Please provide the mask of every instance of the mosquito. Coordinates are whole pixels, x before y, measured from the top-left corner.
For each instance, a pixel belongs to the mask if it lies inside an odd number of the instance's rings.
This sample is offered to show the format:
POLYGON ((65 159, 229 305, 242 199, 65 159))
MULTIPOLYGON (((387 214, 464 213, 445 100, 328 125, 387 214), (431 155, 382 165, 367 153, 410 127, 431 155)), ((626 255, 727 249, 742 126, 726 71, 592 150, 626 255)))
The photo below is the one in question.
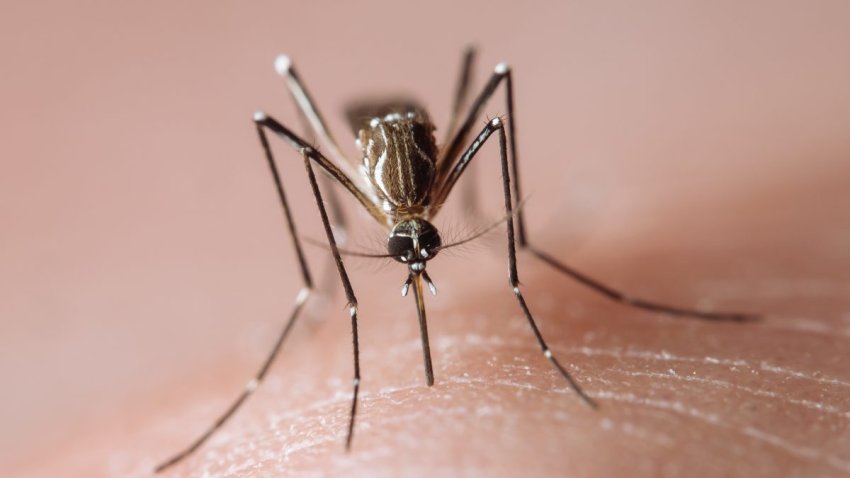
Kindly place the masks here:
MULTIPOLYGON (((485 233, 504 222, 506 226, 509 284, 521 310, 543 354, 584 403, 595 409, 597 405, 553 354, 539 329, 521 290, 517 264, 517 249, 524 250, 569 277, 612 300, 628 306, 683 317, 724 321, 744 321, 757 318, 751 314, 707 312, 670 306, 633 297, 612 288, 566 265, 530 243, 526 232, 519 183, 512 71, 506 62, 496 65, 486 85, 462 115, 468 97, 476 51, 468 47, 463 56, 444 143, 439 148, 435 138, 435 127, 424 108, 413 101, 393 99, 360 103, 348 108, 346 115, 361 153, 360 168, 355 168, 342 152, 288 56, 280 55, 275 62, 277 73, 284 78, 293 99, 310 129, 329 153, 329 158, 275 119, 262 112, 254 114, 256 130, 273 179, 297 259, 303 284, 287 321, 265 361, 235 402, 192 444, 157 467, 155 472, 160 472, 184 459, 203 445, 210 436, 228 421, 264 379, 315 287, 268 138, 268 131, 280 138, 301 155, 327 240, 347 301, 353 341, 353 390, 345 443, 345 450, 351 449, 361 381, 358 330, 358 302, 341 255, 391 258, 407 267, 407 276, 401 289, 405 297, 412 288, 419 323, 427 386, 434 384, 422 282, 436 295, 436 288, 425 267, 443 250, 476 239, 482 232, 455 243, 444 244, 433 221, 459 180, 479 151, 494 134, 498 137, 505 216, 485 233), (315 172, 316 168, 346 189, 372 218, 387 229, 386 254, 370 254, 347 251, 339 247, 315 172), (476 121, 500 85, 504 85, 506 116, 491 118, 466 147, 476 121)), ((329 202, 336 214, 335 198, 329 193, 329 202)))

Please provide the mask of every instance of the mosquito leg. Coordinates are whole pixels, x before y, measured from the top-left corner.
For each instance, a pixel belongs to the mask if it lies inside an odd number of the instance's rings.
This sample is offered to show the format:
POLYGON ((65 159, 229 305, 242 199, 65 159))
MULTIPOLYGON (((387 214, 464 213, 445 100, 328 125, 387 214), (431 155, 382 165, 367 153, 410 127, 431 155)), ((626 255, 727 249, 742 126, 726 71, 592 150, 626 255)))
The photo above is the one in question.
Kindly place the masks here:
MULTIPOLYGON (((323 174, 318 177, 320 188, 325 189, 330 222, 332 223, 338 245, 345 246, 348 233, 348 221, 338 193, 333 184, 333 179, 329 175, 323 174)), ((321 295, 332 296, 332 285, 335 280, 336 267, 332 257, 328 257, 317 285, 317 289, 321 295)), ((298 108, 298 117, 301 124, 305 140, 311 144, 315 143, 317 133, 309 121, 304 111, 298 108)))
POLYGON ((257 132, 274 181, 279 199, 283 210, 284 216, 297 258, 303 286, 298 294, 292 311, 278 338, 263 364, 252 380, 248 382, 242 393, 237 399, 204 433, 185 449, 156 467, 155 472, 158 473, 178 463, 198 449, 221 427, 230 419, 262 382, 306 304, 314 285, 297 231, 274 158, 265 133, 260 125, 257 125, 257 132))
POLYGON ((301 149, 313 193, 318 207, 329 245, 341 279, 348 303, 351 322, 353 346, 354 375, 353 382, 353 392, 348 429, 345 445, 346 451, 350 449, 352 440, 358 401, 358 396, 360 381, 359 346, 357 318, 357 300, 341 257, 328 217, 311 163, 317 153, 309 147, 301 149))
MULTIPOLYGON (((302 122, 306 124, 306 129, 312 133, 307 135, 308 141, 315 135, 327 147, 337 166, 345 172, 349 177, 353 177, 354 173, 337 142, 333 137, 315 103, 301 79, 290 58, 286 55, 279 55, 275 61, 275 68, 278 74, 286 80, 287 86, 292 98, 298 107, 299 115, 302 122)), ((329 181, 327 175, 323 175, 319 180, 325 188, 331 223, 334 225, 337 241, 343 246, 346 242, 348 230, 347 219, 338 194, 329 181)), ((320 291, 329 292, 329 282, 322 280, 319 287, 320 291)), ((329 261, 325 269, 329 270, 334 268, 333 262, 329 261)), ((324 273, 323 278, 329 275, 324 273)))
MULTIPOLYGON (((332 179, 325 175, 318 175, 318 179, 320 186, 325 192, 325 201, 327 205, 330 220, 338 246, 343 247, 347 244, 349 231, 347 219, 338 193, 332 179)), ((317 282, 316 289, 319 296, 330 299, 336 296, 337 273, 335 262, 331 256, 324 256, 320 276, 317 282)))
POLYGON ((451 135, 454 133, 461 110, 466 103, 473 74, 473 69, 477 53, 474 47, 470 46, 465 50, 461 65, 460 74, 458 78, 449 119, 446 130, 446 137, 444 143, 448 143, 451 139, 451 135))
MULTIPOLYGON (((480 114, 483 107, 492 96, 500 83, 505 81, 509 156, 512 181, 512 196, 515 208, 521 197, 519 172, 517 154, 515 116, 512 74, 507 64, 502 63, 497 65, 488 83, 473 104, 469 114, 449 144, 447 154, 440 166, 440 177, 443 183, 438 196, 442 204, 471 158, 466 152, 453 166, 451 158, 459 153, 463 138, 467 136, 475 120, 480 114)), ((585 286, 616 302, 641 309, 665 313, 669 315, 707 320, 744 321, 759 319, 757 315, 731 312, 709 312, 677 307, 636 298, 608 286, 566 265, 529 243, 526 231, 523 208, 516 208, 516 242, 519 249, 526 250, 545 263, 585 286)))
POLYGON ((509 261, 509 276, 511 287, 544 355, 555 367, 568 382, 581 399, 593 408, 597 407, 596 403, 588 396, 560 363, 552 353, 539 330, 520 289, 517 266, 513 211, 513 201, 511 195, 510 178, 508 157, 507 140, 503 124, 501 119, 497 118, 488 123, 491 128, 498 128, 499 136, 501 166, 503 182, 504 204, 506 209, 509 261))
POLYGON ((449 191, 471 160, 494 132, 498 132, 499 136, 501 163, 508 243, 509 273, 510 285, 544 355, 553 365, 583 401, 592 407, 597 407, 596 403, 588 396, 552 353, 540 331, 521 292, 517 269, 515 228, 514 219, 514 207, 511 192, 507 141, 503 119, 497 117, 490 121, 467 149, 456 166, 446 180, 449 191))
MULTIPOLYGON (((456 86, 455 94, 449 119, 446 129, 446 137, 443 144, 447 144, 455 131, 460 114, 468 99, 470 86, 472 82, 475 61, 477 54, 475 47, 470 46, 465 50, 462 60, 460 72, 456 86)), ((471 176, 461 186, 461 202, 464 206, 463 212, 471 221, 480 217, 479 189, 477 180, 476 166, 472 166, 467 176, 471 176)))
POLYGON ((253 121, 270 130, 292 147, 298 151, 308 148, 311 152, 310 157, 313 162, 319 165, 320 169, 332 179, 345 188, 367 211, 373 218, 381 224, 386 224, 386 216, 381 210, 361 188, 357 186, 349 174, 328 159, 318 151, 314 149, 305 141, 273 118, 261 112, 257 112, 253 121))
MULTIPOLYGON (((616 290, 566 265, 529 243, 527 239, 523 209, 519 208, 516 215, 517 233, 517 241, 520 249, 525 249, 544 262, 582 284, 612 300, 636 308, 664 313, 669 315, 708 320, 735 321, 744 321, 757 319, 757 315, 731 312, 709 312, 666 305, 637 298, 616 290)), ((506 104, 509 125, 511 174, 513 179, 513 196, 515 202, 521 199, 517 154, 516 135, 512 78, 509 70, 506 66, 506 104)))
POLYGON ((757 320, 760 316, 753 314, 721 312, 710 312, 681 308, 652 302, 633 297, 611 288, 592 278, 558 261, 551 256, 531 245, 527 244, 525 248, 539 259, 584 285, 612 300, 636 308, 664 313, 669 315, 716 321, 748 321, 757 320))
MULTIPOLYGON (((316 135, 321 135, 320 131, 328 131, 311 100, 306 93, 306 89, 302 88, 290 88, 290 93, 298 108, 298 118, 304 132, 303 138, 310 144, 314 144, 316 140, 316 135), (308 119, 308 115, 302 107, 296 96, 298 92, 303 92, 304 98, 307 107, 317 119, 320 128, 315 127, 313 123, 308 119)), ((331 222, 335 228, 343 231, 343 235, 337 235, 337 240, 340 245, 343 245, 348 226, 348 221, 337 191, 332 187, 332 177, 325 175, 319 176, 320 187, 326 190, 326 198, 329 208, 329 217, 331 222)), ((300 86, 300 80, 291 65, 288 70, 294 79, 294 83, 300 86)))
POLYGON ((336 166, 341 169, 351 178, 356 177, 356 173, 347 160, 338 143, 332 136, 324 120, 296 70, 290 58, 282 54, 275 59, 275 68, 278 74, 285 79, 289 90, 295 102, 311 127, 324 145, 328 148, 336 166))
MULTIPOLYGON (((466 144, 475 122, 482 112, 483 108, 492 96, 499 85, 511 75, 508 66, 502 63, 497 66, 487 83, 474 101, 460 125, 447 142, 442 156, 438 166, 437 178, 443 180, 455 166, 455 162, 466 144)), ((443 187, 441 197, 445 198, 448 192, 443 187)), ((512 129, 512 119, 508 117, 509 129, 512 129)))
MULTIPOLYGON (((349 228, 348 219, 332 177, 322 174, 317 178, 320 183, 320 187, 324 189, 328 208, 329 218, 336 241, 338 246, 345 247, 348 241, 349 228)), ((332 296, 335 271, 336 267, 332 257, 327 257, 323 270, 322 276, 317 287, 320 294, 324 294, 328 296, 332 296)))
POLYGON ((352 440, 357 407, 360 381, 359 344, 357 321, 357 300, 347 273, 333 232, 312 165, 314 163, 318 164, 322 170, 347 189, 376 219, 383 220, 383 216, 374 204, 356 187, 348 176, 333 165, 320 153, 274 119, 260 112, 255 114, 254 119, 258 126, 269 129, 294 148, 300 152, 304 160, 307 173, 320 215, 325 233, 347 298, 352 331, 354 366, 353 393, 348 429, 346 439, 346 450, 350 449, 352 440))

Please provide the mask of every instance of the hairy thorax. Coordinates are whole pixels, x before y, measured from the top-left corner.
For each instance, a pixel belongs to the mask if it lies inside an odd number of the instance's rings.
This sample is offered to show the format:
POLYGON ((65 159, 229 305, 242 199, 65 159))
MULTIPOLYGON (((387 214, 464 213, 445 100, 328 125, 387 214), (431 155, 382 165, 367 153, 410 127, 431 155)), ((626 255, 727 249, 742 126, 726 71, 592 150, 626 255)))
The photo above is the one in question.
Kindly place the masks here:
POLYGON ((411 109, 406 111, 395 112, 379 117, 372 118, 358 133, 358 142, 363 154, 363 172, 385 212, 397 218, 427 215, 427 207, 430 191, 435 180, 437 148, 434 138, 434 128, 426 113, 420 109, 411 109))

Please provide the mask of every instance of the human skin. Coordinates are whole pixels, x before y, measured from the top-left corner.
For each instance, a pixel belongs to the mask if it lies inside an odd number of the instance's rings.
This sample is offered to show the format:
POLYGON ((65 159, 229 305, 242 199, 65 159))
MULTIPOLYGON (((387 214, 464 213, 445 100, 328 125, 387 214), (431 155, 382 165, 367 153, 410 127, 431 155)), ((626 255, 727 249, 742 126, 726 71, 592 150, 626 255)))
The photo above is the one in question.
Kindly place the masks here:
MULTIPOLYGON (((266 4, 261 7, 114 5, 16 7, 2 16, 2 144, 0 281, 1 371, 0 468, 14 476, 149 476, 154 466, 192 441, 223 411, 261 364, 302 286, 250 117, 260 107, 295 129, 299 123, 271 61, 282 51, 291 55, 347 152, 354 149, 338 113, 351 97, 399 90, 416 92, 442 128, 462 47, 476 39, 482 53, 475 90, 499 60, 514 66, 522 179, 531 241, 563 261, 635 296, 681 306, 760 313, 757 324, 709 323, 635 310, 603 299, 520 252, 520 277, 530 306, 555 354, 600 406, 596 411, 581 403, 541 354, 508 286, 504 230, 498 230, 457 254, 442 253, 427 266, 440 292, 426 299, 437 383, 426 387, 412 298, 399 297, 405 267, 346 259, 360 303, 363 383, 352 451, 344 452, 352 363, 348 315, 323 249, 309 248, 311 268, 322 284, 257 394, 207 444, 164 476, 845 476, 850 461, 848 345, 848 215, 850 65, 841 46, 850 43, 847 4, 712 3, 700 5, 520 5, 471 2, 416 11, 417 19, 449 35, 410 35, 409 10, 400 5, 340 6, 266 4), (318 38, 305 18, 324 18, 318 38)), ((448 209, 434 223, 450 238, 501 215, 495 144, 482 151, 478 179, 485 213, 476 222, 448 209)), ((302 235, 322 237, 298 156, 275 142, 302 235)), ((380 251, 382 232, 351 207, 355 246, 380 251)), ((505 114, 499 99, 484 114, 505 114)))
MULTIPOLYGON (((453 257, 440 257, 448 267, 433 266, 432 275, 442 291, 428 300, 436 385, 425 387, 414 310, 409 300, 396 299, 398 266, 386 268, 387 285, 361 293, 363 388, 352 451, 343 448, 349 403, 350 344, 340 297, 308 310, 265 382, 241 411, 206 446, 162 476, 519 476, 842 476, 847 470, 848 378, 846 374, 847 269, 835 265, 845 246, 825 239, 837 233, 827 210, 815 220, 800 215, 799 201, 810 195, 763 195, 781 213, 766 217, 759 201, 722 220, 709 221, 726 236, 721 247, 691 243, 671 253, 643 243, 615 264, 595 255, 579 255, 578 260, 599 275, 650 297, 686 305, 702 302, 704 308, 758 311, 763 319, 753 323, 716 323, 663 316, 613 304, 575 286, 528 255, 521 255, 524 288, 553 350, 600 406, 596 411, 583 404, 543 358, 506 284, 480 285, 451 273, 453 257), (782 243, 770 245, 777 229, 784 231, 782 243)), ((45 476, 61 471, 69 476, 146 476, 155 463, 193 440, 222 410, 257 363, 235 354, 180 384, 167 385, 158 398, 128 413, 123 426, 103 424, 78 439, 40 472, 45 476)), ((504 277, 496 240, 493 249, 468 256, 477 277, 504 277)), ((820 199, 844 197, 842 181, 819 181, 820 199)), ((688 236, 669 227, 665 241, 678 242, 688 236)), ((267 349, 272 337, 260 341, 267 349)))
MULTIPOLYGON (((564 361, 601 408, 593 410, 583 404, 543 358, 506 285, 478 286, 433 272, 448 297, 431 310, 431 332, 437 380, 433 388, 425 387, 412 307, 380 307, 394 287, 362 300, 363 387, 353 449, 347 454, 342 450, 349 402, 347 380, 329 383, 321 378, 350 365, 345 328, 340 320, 329 333, 318 330, 281 360, 268 384, 212 445, 173 469, 173 476, 210 474, 226 476, 325 475, 384 476, 625 476, 838 476, 850 469, 846 450, 848 411, 845 334, 847 297, 845 270, 831 273, 823 241, 812 251, 810 238, 829 236, 832 226, 795 216, 766 217, 757 205, 718 223, 733 238, 719 251, 692 243, 679 252, 685 260, 657 260, 670 254, 647 247, 627 261, 633 287, 650 296, 689 303, 688 296, 711 299, 711 308, 758 311, 763 317, 755 323, 714 323, 639 311, 595 297, 523 254, 525 290, 557 357, 564 361), (744 258, 759 256, 807 257, 804 271, 818 271, 820 279, 808 292, 787 293, 804 274, 796 260, 776 260, 768 266, 747 264, 744 258), (783 230, 784 245, 765 248, 776 226, 783 230), (782 228, 792 223, 800 227, 797 233, 782 228)), ((504 266, 492 253, 488 264, 475 260, 476 276, 497 277, 504 266)), ((185 442, 189 420, 173 418, 168 421, 180 429, 166 440, 173 450, 185 442)), ((614 275, 623 266, 590 259, 594 272, 614 275)), ((200 417, 191 407, 210 404, 210 397, 187 398, 188 415, 200 417)), ((822 187, 821 198, 843 197, 843 186, 822 187)), ((772 201, 776 209, 789 209, 801 196, 772 201)), ((341 313, 331 306, 322 313, 341 313)))

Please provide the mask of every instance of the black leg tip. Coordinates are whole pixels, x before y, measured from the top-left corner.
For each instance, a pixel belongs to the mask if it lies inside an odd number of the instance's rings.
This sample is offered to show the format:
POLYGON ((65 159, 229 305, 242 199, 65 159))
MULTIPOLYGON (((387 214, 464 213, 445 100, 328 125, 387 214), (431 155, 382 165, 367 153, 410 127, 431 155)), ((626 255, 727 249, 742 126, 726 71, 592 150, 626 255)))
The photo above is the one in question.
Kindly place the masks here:
POLYGON ((600 406, 598 403, 588 396, 583 394, 582 393, 581 397, 584 403, 588 406, 595 411, 599 410, 600 406))

